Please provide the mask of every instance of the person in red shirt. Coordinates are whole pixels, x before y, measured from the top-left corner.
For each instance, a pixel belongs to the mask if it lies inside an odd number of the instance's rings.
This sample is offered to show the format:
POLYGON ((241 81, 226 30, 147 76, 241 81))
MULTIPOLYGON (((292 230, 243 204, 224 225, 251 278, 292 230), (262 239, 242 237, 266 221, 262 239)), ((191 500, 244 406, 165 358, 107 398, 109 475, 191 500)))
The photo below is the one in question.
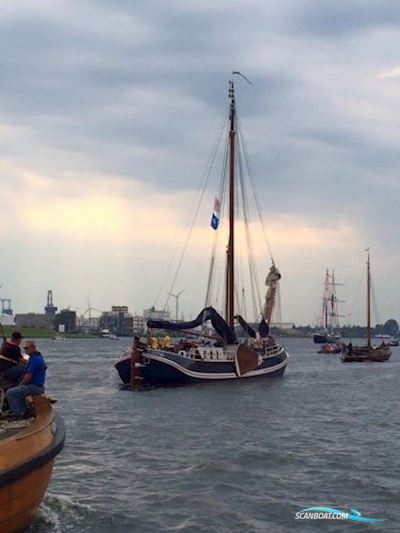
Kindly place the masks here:
POLYGON ((15 382, 19 382, 26 370, 26 362, 21 353, 20 345, 23 337, 20 332, 17 331, 12 334, 10 339, 3 342, 0 355, 0 373, 9 380, 15 382))

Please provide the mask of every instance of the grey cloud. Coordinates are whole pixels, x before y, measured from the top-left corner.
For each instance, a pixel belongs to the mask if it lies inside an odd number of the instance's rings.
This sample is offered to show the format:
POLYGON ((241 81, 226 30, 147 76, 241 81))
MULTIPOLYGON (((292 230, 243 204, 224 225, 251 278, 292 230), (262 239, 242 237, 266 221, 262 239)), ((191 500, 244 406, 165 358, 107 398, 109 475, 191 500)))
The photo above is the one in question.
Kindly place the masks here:
POLYGON ((255 88, 238 79, 236 86, 240 118, 255 176, 270 219, 282 212, 305 217, 322 227, 355 222, 377 240, 383 232, 395 243, 397 224, 397 173, 399 146, 396 136, 396 94, 388 89, 399 80, 376 82, 374 77, 397 61, 394 42, 400 17, 399 2, 352 1, 290 2, 257 0, 253 2, 163 2, 155 0, 141 3, 128 1, 69 1, 40 11, 20 9, 18 1, 9 6, 0 23, 2 50, 0 57, 0 126, 13 129, 2 137, 2 156, 54 179, 65 174, 74 176, 99 174, 154 184, 160 190, 195 189, 203 172, 218 129, 227 110, 227 81, 232 70, 242 70, 255 84, 255 88))
POLYGON ((295 3, 289 13, 289 22, 291 29, 298 32, 323 38, 336 38, 353 36, 360 32, 378 28, 396 28, 400 21, 400 4, 395 0, 383 0, 378 2, 374 0, 354 0, 350 1, 338 0, 327 0, 323 2, 318 2, 314 0, 303 0, 295 3))

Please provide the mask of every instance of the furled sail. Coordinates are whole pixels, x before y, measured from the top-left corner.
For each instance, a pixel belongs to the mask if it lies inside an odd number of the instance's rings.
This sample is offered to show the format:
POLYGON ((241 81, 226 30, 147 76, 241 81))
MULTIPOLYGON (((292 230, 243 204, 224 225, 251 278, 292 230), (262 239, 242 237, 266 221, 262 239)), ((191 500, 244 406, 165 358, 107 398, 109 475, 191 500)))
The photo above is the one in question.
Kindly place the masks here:
POLYGON ((194 320, 186 322, 175 322, 163 320, 148 320, 146 325, 150 328, 177 330, 182 330, 191 329, 199 326, 208 320, 210 320, 213 327, 219 336, 220 336, 229 344, 233 344, 237 343, 237 339, 235 333, 213 307, 207 307, 202 310, 194 320))
POLYGON ((274 263, 271 266, 265 282, 265 283, 268 288, 266 295, 263 315, 264 319, 269 323, 271 322, 272 314, 276 299, 276 294, 278 286, 279 280, 281 279, 281 275, 274 263))

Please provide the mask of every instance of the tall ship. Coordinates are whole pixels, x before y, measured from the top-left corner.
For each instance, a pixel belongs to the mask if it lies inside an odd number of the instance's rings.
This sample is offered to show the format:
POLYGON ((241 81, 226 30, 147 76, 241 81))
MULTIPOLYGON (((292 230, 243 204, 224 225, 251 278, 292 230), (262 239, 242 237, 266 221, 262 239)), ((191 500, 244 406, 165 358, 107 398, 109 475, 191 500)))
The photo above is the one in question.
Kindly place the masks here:
POLYGON ((336 286, 339 285, 335 280, 335 275, 333 269, 330 273, 327 268, 325 276, 321 310, 319 327, 321 328, 312 336, 315 344, 337 343, 341 338, 341 337, 338 331, 339 325, 339 316, 338 305, 339 301, 336 294, 336 286))
MULTIPOLYGON (((237 116, 234 81, 238 76, 247 79, 238 72, 233 72, 229 85, 229 107, 226 125, 226 142, 223 160, 219 195, 216 199, 210 225, 214 231, 214 236, 205 302, 205 306, 194 320, 188 321, 157 320, 151 319, 147 321, 148 334, 146 338, 135 338, 132 349, 120 357, 115 366, 122 381, 136 388, 144 385, 175 384, 280 376, 284 373, 288 360, 288 355, 284 347, 269 334, 269 326, 279 293, 279 282, 281 275, 272 257, 266 281, 267 290, 264 302, 257 285, 254 250, 250 232, 250 219, 248 195, 242 171, 248 164, 237 116), (238 283, 237 245, 238 203, 242 199, 241 221, 244 225, 244 233, 249 246, 247 255, 251 280, 251 291, 256 320, 250 321, 243 317, 242 287, 238 283), (217 310, 213 302, 213 289, 220 286, 215 274, 216 255, 216 240, 219 236, 221 213, 224 209, 227 213, 227 240, 223 278, 224 296, 223 309, 217 310)), ((255 193, 256 209, 261 219, 258 198, 255 193)))

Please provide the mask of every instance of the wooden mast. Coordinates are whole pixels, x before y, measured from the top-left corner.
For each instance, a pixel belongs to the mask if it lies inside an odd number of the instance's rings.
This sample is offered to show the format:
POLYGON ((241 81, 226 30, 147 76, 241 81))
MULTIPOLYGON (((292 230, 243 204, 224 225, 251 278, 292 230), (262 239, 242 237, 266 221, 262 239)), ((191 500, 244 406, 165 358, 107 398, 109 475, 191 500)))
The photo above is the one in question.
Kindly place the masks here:
POLYGON ((368 347, 370 350, 371 346, 371 288, 370 265, 370 257, 369 248, 367 251, 367 319, 368 341, 368 347))
POLYGON ((229 326, 234 327, 234 270, 235 266, 234 259, 234 221, 235 215, 234 211, 235 207, 235 152, 236 130, 236 116, 233 78, 229 83, 230 112, 229 149, 229 235, 227 255, 227 284, 226 307, 226 320, 229 326))

